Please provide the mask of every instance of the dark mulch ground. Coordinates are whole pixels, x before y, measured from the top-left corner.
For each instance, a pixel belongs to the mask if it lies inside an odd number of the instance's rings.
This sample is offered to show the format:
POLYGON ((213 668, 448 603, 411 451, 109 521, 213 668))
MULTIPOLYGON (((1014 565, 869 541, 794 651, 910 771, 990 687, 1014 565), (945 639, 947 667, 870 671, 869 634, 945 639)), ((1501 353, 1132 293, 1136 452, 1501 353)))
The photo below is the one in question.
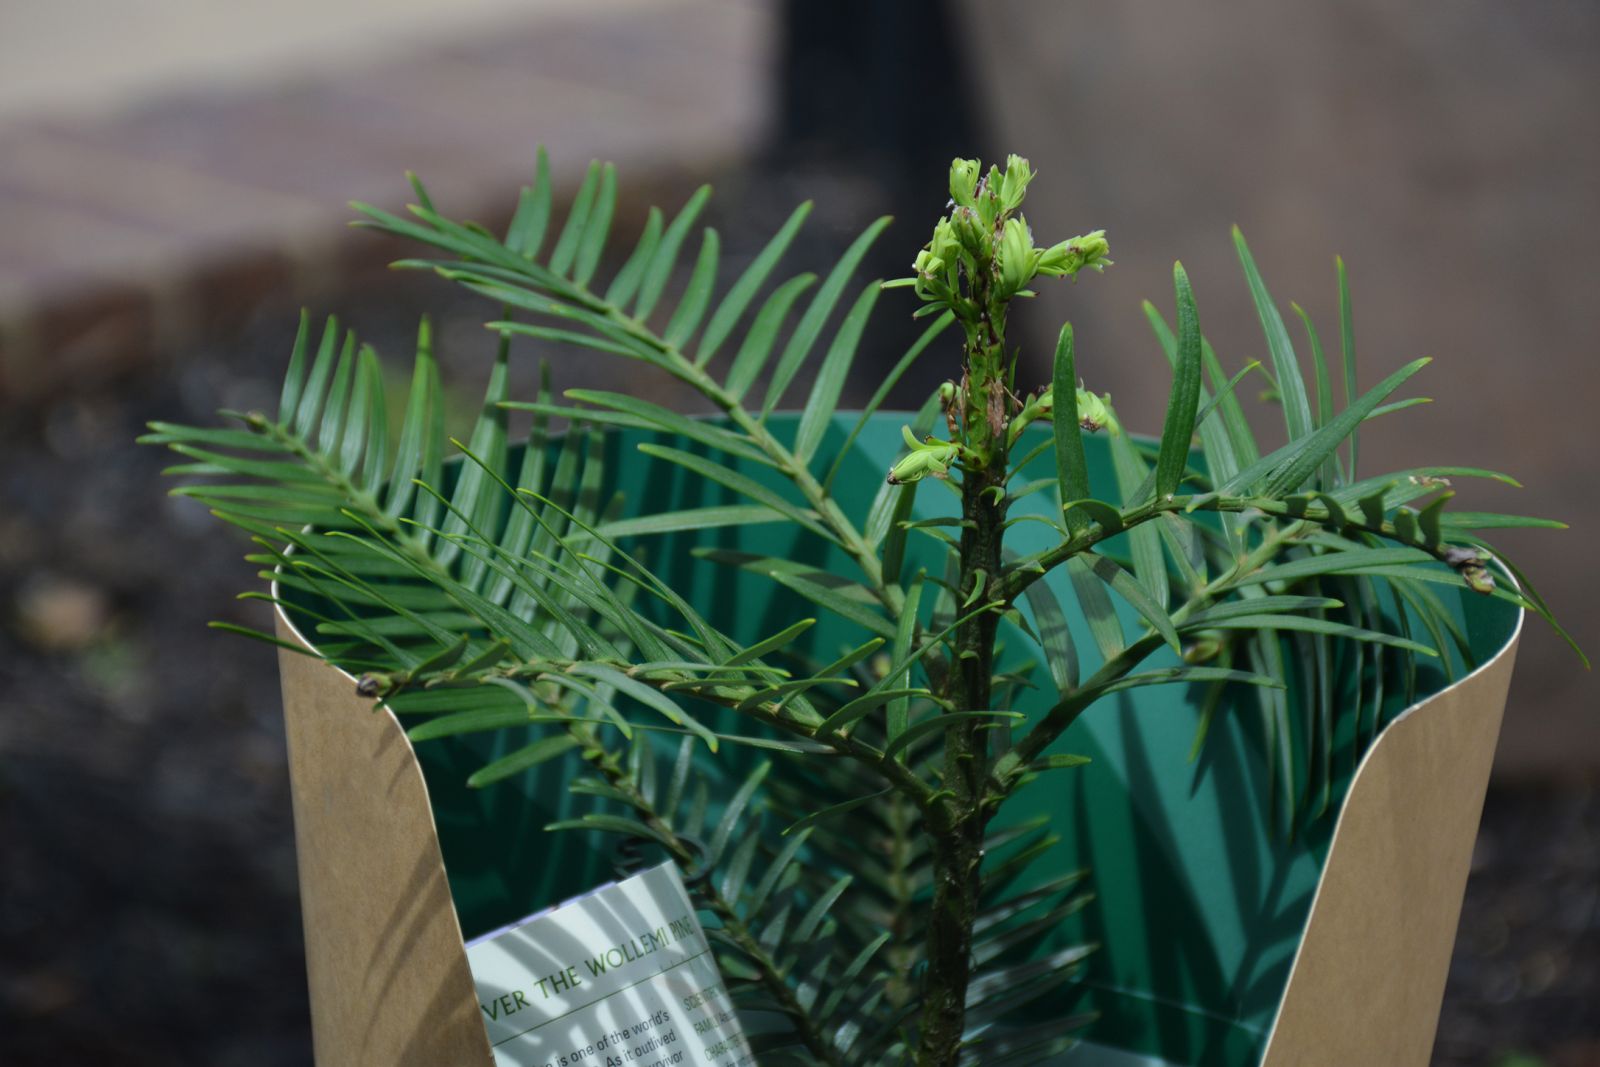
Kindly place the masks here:
MULTIPOLYGON (((0 426, 0 695, 0 857, 0 1060, 12 1067, 84 1063, 269 1067, 309 1063, 309 1032, 275 663, 271 650, 204 629, 207 618, 259 623, 250 603, 232 604, 226 595, 251 583, 239 542, 188 502, 163 496, 162 453, 129 444, 147 418, 208 421, 214 408, 270 406, 286 345, 287 309, 266 308, 240 341, 172 363, 168 372, 66 400, 45 412, 6 412, 0 426)), ((1600 1063, 1600 789, 1570 786, 1491 791, 1447 995, 1435 1064, 1462 1067, 1504 1064, 1512 1054, 1536 1055, 1551 1067, 1600 1063)), ((387 352, 401 352, 415 292, 387 289, 352 301, 353 317, 387 352)), ((482 309, 444 306, 447 339, 475 334, 482 309)))
POLYGON ((1536 1054, 1550 1067, 1592 1067, 1600 1063, 1600 788, 1576 784, 1561 788, 1492 789, 1488 795, 1441 1016, 1434 1059, 1436 1067, 1475 1067, 1482 1064, 1531 1067, 1539 1060, 1519 1061, 1516 1056, 1536 1054))

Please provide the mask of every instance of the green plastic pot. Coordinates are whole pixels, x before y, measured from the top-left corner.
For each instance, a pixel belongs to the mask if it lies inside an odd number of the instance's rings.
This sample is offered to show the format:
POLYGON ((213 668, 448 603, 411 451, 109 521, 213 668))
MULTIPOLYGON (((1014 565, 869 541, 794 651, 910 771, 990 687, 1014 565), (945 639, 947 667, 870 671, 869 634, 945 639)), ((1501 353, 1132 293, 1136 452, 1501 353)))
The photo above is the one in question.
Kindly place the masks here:
MULTIPOLYGON (((1415 705, 1386 708, 1384 729, 1358 765, 1338 768, 1331 812, 1292 839, 1271 827, 1267 765, 1249 693, 1218 716, 1199 759, 1188 757, 1199 716, 1195 693, 1173 686, 1139 689, 1102 701, 1057 746, 1094 762, 1035 786, 1005 812, 1006 821, 1046 814, 1063 841, 1033 877, 1090 867, 1095 900, 1039 947, 1098 943, 1079 981, 1043 1010, 1097 1013, 1065 1064, 1423 1064, 1427 1062, 1522 615, 1500 601, 1445 590, 1481 666, 1450 686, 1441 674, 1423 676, 1415 705)), ((281 661, 317 1059, 323 1065, 491 1064, 462 942, 611 877, 614 840, 540 828, 579 809, 563 784, 575 768, 555 762, 482 791, 465 788, 468 773, 529 739, 507 732, 410 745, 394 716, 355 696, 352 678, 310 658, 285 652, 281 661)), ((647 540, 650 565, 714 624, 751 641, 817 611, 764 578, 691 556, 700 545, 797 558, 850 574, 850 561, 792 528, 774 524, 675 533, 647 540)), ((631 515, 729 502, 724 490, 635 450, 646 439, 695 452, 694 442, 626 430, 607 439, 608 467, 631 515)), ((878 414, 854 442, 834 491, 846 514, 864 515, 900 445, 901 414, 878 414)), ((1061 572, 1051 574, 1082 659, 1093 661, 1094 647, 1061 572)), ((818 648, 832 650, 855 634, 848 625, 826 616, 807 635, 818 648)), ((1020 523, 1008 544, 1025 553, 1050 535, 1041 523, 1020 523)), ((1112 484, 1103 440, 1087 438, 1093 482, 1112 484)), ((952 493, 919 492, 918 518, 954 507, 952 493)), ((856 417, 841 413, 822 452, 840 449, 856 417)), ((1016 709, 1038 716, 1050 703, 1047 684, 1016 709)), ((279 615, 280 634, 305 642, 293 618, 279 615)), ((748 463, 743 472, 776 486, 773 471, 748 463)), ((1039 492, 1019 506, 1047 509, 1051 495, 1039 492)), ((780 437, 793 426, 793 416, 773 417, 780 437)), ((1054 473, 1046 454, 1035 477, 1054 473)))

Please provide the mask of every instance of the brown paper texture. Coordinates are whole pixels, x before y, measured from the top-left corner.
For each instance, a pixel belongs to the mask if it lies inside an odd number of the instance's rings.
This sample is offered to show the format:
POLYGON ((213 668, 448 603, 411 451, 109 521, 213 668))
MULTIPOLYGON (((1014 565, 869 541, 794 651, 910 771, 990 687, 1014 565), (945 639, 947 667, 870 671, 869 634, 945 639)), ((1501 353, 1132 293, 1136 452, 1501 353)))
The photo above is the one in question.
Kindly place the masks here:
POLYGON ((1522 617, 1504 648, 1466 678, 1404 712, 1386 727, 1360 765, 1338 820, 1329 854, 1263 1062, 1264 1067, 1299 1067, 1322 1064, 1424 1067, 1429 1062, 1468 872, 1522 626, 1522 617))
MULTIPOLYGON (((493 1062, 445 873, 426 785, 410 744, 395 716, 356 694, 354 679, 314 658, 284 650, 280 656, 315 1056, 320 1067, 489 1067, 493 1062)), ((280 613, 276 627, 283 640, 302 640, 280 613)))

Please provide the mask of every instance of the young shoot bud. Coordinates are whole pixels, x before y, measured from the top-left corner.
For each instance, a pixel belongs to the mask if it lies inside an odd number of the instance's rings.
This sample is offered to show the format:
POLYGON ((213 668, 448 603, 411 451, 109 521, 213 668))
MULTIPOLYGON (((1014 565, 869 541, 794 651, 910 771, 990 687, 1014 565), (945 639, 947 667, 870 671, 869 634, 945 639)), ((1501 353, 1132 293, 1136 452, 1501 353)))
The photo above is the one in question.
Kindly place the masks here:
POLYGON ((1037 270, 1038 274, 1050 276, 1073 276, 1085 268, 1101 271, 1113 262, 1108 258, 1109 247, 1104 235, 1104 230, 1100 230, 1054 245, 1042 253, 1037 270))
POLYGON ((1448 545, 1443 552, 1443 560, 1455 570, 1472 590, 1481 594, 1492 594, 1495 588, 1495 579, 1485 565, 1485 558, 1475 549, 1448 545))
POLYGON ((974 202, 974 195, 981 167, 978 160, 957 158, 952 161, 949 179, 949 188, 951 200, 955 206, 971 208, 974 202))
POLYGON ((946 265, 952 265, 958 262, 961 252, 961 243, 949 219, 941 219, 936 225, 927 249, 932 256, 946 265))
POLYGON ((1010 154, 1007 160, 1006 170, 1001 184, 1000 195, 1002 210, 1006 212, 1015 211, 1023 201, 1026 188, 1033 178, 1031 167, 1027 160, 1017 154, 1010 154))
POLYGON ((379 698, 388 694, 394 687, 394 680, 390 675, 379 672, 368 672, 360 677, 357 682, 356 689, 357 695, 366 698, 379 698))
POLYGON ((1035 421, 1051 418, 1053 411, 1053 394, 1048 387, 1042 387, 1039 392, 1028 395, 1024 401, 1021 411, 1012 419, 1008 429, 1008 447, 1014 445, 1025 428, 1035 421))
POLYGON ((1005 224, 999 253, 1000 279, 1000 296, 1009 297, 1025 287, 1035 275, 1039 251, 1033 247, 1031 235, 1025 221, 1019 217, 1008 218, 1005 224))
POLYGON ((978 262, 986 262, 993 257, 993 240, 992 223, 986 224, 979 213, 973 208, 957 208, 951 217, 952 230, 959 244, 978 262))
POLYGON ((991 231, 996 227, 1002 212, 1001 191, 1003 184, 1003 176, 998 167, 992 165, 988 174, 975 191, 975 209, 984 228, 991 231))
POLYGON ((1081 428, 1086 431, 1092 433, 1109 426, 1113 434, 1120 432, 1120 428, 1110 408, 1110 395, 1098 396, 1080 386, 1076 391, 1077 406, 1081 428))
POLYGON ((889 470, 887 481, 891 484, 905 484, 917 481, 925 477, 947 478, 950 466, 955 463, 960 451, 959 446, 930 436, 926 441, 918 441, 908 428, 902 426, 902 435, 910 451, 889 470))

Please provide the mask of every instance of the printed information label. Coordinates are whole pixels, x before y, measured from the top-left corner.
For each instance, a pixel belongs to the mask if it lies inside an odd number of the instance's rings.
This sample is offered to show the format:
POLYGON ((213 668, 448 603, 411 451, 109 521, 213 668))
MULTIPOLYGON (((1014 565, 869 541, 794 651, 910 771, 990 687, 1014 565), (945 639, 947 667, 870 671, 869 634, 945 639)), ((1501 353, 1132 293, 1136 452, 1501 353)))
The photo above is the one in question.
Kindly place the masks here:
POLYGON ((676 867, 670 862, 596 890, 471 942, 466 948, 497 1067, 750 1067, 755 1061, 676 867))

